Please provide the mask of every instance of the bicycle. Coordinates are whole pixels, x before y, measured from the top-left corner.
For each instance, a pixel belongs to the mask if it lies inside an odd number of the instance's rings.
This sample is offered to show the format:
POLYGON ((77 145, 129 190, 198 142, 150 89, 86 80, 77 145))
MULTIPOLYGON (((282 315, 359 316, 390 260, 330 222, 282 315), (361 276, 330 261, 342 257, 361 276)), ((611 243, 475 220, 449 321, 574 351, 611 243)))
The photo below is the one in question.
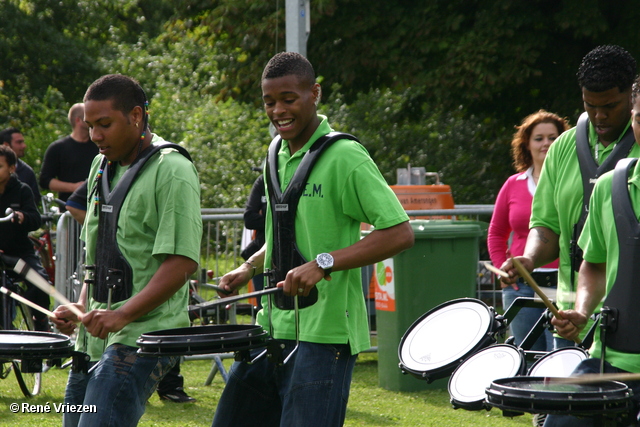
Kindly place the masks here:
MULTIPOLYGON (((38 394, 41 390, 42 378, 42 364, 38 365, 32 361, 22 361, 16 360, 0 359, 0 379, 6 379, 13 370, 19 386, 25 397, 32 397, 38 394)), ((16 301, 3 291, 0 308, 0 330, 11 330, 34 331, 34 326, 30 307, 22 303, 16 301)), ((7 272, 9 268, 0 258, 0 271, 2 287, 17 295, 21 295, 25 292, 22 283, 11 278, 7 272)), ((0 222, 4 222, 11 221, 13 217, 13 212, 10 208, 5 211, 5 217, 0 218, 0 222)))

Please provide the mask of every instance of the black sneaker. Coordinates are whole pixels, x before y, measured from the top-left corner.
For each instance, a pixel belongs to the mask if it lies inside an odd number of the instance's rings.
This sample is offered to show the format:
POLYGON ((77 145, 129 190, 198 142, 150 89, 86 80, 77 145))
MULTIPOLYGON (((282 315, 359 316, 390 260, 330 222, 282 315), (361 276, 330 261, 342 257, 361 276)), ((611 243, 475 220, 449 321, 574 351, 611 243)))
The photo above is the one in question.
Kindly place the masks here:
POLYGON ((164 394, 159 394, 160 400, 167 400, 176 403, 192 403, 196 402, 196 399, 186 394, 182 388, 178 388, 171 392, 164 394))

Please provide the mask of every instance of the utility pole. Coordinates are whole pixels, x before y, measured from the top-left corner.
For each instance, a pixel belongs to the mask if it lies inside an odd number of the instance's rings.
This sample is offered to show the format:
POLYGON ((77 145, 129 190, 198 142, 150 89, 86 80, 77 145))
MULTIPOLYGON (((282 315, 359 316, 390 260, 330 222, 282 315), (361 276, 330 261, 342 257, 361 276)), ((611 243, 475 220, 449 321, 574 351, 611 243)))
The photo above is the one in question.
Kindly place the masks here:
POLYGON ((306 57, 307 55, 307 41, 310 30, 310 0, 286 0, 286 50, 292 52, 296 52, 306 57))

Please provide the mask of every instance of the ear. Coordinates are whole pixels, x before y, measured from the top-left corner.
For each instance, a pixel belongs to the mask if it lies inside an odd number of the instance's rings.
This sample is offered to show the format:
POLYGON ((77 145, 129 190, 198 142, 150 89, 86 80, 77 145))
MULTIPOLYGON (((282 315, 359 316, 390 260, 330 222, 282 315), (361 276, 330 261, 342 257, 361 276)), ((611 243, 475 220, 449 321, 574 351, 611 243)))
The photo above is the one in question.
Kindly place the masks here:
POLYGON ((321 87, 319 83, 315 83, 312 88, 312 90, 315 106, 316 104, 316 108, 321 100, 322 95, 322 91, 321 87))
POLYGON ((135 106, 131 111, 129 114, 130 119, 133 125, 138 124, 138 127, 139 126, 143 125, 144 121, 143 119, 144 117, 142 108, 139 106, 135 106))
POLYGON ((13 165, 8 168, 10 173, 12 174, 15 173, 16 166, 15 164, 13 165))

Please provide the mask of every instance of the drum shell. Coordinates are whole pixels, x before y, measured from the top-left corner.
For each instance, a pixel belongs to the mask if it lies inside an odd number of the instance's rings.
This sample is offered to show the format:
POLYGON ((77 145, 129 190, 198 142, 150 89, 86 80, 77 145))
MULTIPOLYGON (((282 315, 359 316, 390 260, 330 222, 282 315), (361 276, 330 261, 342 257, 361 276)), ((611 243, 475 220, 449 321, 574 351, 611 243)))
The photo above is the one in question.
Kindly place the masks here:
POLYGON ((136 342, 139 347, 138 353, 144 355, 188 355, 226 353, 247 350, 266 346, 268 341, 268 334, 262 327, 256 325, 224 324, 217 325, 196 326, 155 331, 147 333, 141 335, 136 342))
POLYGON ((574 384, 553 383, 553 379, 540 377, 518 377, 496 379, 486 390, 488 405, 512 413, 520 413, 524 412, 533 413, 584 416, 602 416, 629 413, 633 406, 631 399, 633 393, 624 383, 612 381, 606 381, 584 385, 574 384))
POLYGON ((69 337, 64 335, 54 333, 33 331, 3 330, 0 333, 0 359, 37 360, 60 359, 71 357, 74 348, 69 337))
POLYGON ((399 366, 403 373, 431 382, 435 380, 449 376, 466 358, 480 350, 496 342, 495 335, 502 323, 497 320, 496 312, 480 300, 469 298, 460 298, 443 303, 428 311, 414 322, 402 337, 398 349, 399 366), (448 345, 453 347, 443 348, 448 345))
POLYGON ((467 358, 454 372, 449 380, 448 387, 451 405, 456 409, 460 408, 468 410, 475 410, 488 409, 485 400, 485 389, 490 385, 492 381, 499 378, 516 376, 524 374, 526 370, 526 360, 524 351, 508 344, 497 344, 488 347, 467 358))

